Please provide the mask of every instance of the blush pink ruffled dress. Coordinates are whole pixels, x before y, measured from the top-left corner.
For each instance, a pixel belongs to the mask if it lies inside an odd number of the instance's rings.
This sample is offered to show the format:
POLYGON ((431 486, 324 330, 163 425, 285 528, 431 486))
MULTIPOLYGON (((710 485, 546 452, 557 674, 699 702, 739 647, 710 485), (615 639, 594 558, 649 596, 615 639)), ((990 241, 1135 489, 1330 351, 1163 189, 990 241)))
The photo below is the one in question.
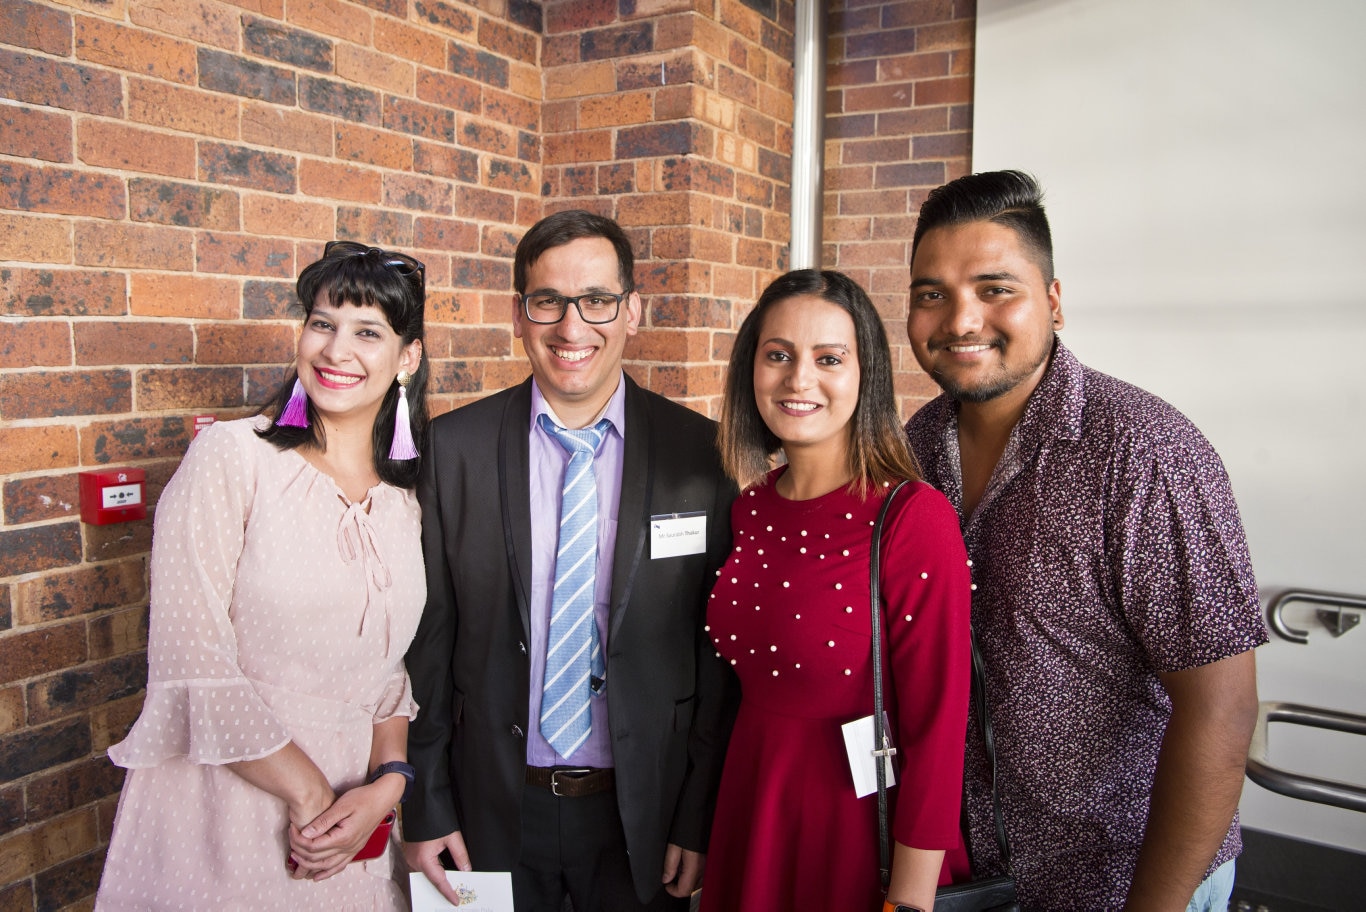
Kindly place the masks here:
POLYGON ((426 601, 418 505, 412 492, 378 484, 359 505, 348 502, 334 482, 294 451, 282 451, 256 437, 260 418, 216 423, 196 439, 157 506, 152 559, 148 686, 143 711, 126 739, 108 750, 112 762, 128 769, 97 901, 98 910, 396 910, 406 906, 392 874, 392 848, 374 861, 352 863, 339 875, 320 883, 290 880, 286 869, 288 820, 285 803, 239 778, 225 763, 268 756, 292 740, 320 767, 338 793, 365 781, 374 723, 417 712, 402 661, 426 601))

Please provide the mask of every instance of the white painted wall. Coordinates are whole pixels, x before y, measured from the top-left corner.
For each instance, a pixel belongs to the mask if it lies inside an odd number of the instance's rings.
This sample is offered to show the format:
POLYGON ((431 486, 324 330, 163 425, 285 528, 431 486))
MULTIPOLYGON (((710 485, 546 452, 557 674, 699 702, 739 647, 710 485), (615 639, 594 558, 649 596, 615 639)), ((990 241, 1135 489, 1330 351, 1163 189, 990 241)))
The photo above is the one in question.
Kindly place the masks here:
MULTIPOLYGON (((972 169, 1022 168, 1038 176, 1046 189, 1067 324, 1062 337, 1085 363, 1155 392, 1189 415, 1219 450, 1233 480, 1263 593, 1293 586, 1366 594, 1366 128, 1366 1, 1342 0, 979 0, 972 169)), ((1335 641, 1302 605, 1286 612, 1294 625, 1312 630, 1308 647, 1274 639, 1258 653, 1260 697, 1366 713, 1366 623, 1335 641)), ((1241 804, 1246 825, 1366 852, 1366 815, 1280 797, 1247 782, 1241 804)), ((1279 724, 1271 727, 1271 759, 1277 766, 1366 785, 1366 738, 1279 724)))

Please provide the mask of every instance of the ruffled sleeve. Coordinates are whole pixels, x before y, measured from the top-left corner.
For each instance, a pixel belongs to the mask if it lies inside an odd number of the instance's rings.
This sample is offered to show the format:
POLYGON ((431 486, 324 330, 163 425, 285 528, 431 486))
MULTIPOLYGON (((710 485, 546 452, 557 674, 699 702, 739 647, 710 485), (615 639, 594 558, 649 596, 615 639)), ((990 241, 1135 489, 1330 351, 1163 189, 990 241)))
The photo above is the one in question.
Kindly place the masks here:
POLYGON ((162 495, 156 509, 151 564, 151 601, 148 657, 149 679, 143 711, 125 740, 109 749, 110 760, 125 768, 151 767, 169 758, 182 756, 197 764, 222 764, 263 757, 285 746, 291 737, 240 669, 232 617, 232 596, 257 480, 251 448, 268 445, 256 439, 249 421, 218 423, 199 435, 162 495))
POLYGON ((418 707, 413 696, 411 682, 404 666, 400 664, 396 671, 391 675, 373 714, 374 723, 379 724, 397 716, 406 716, 410 721, 417 716, 418 707))

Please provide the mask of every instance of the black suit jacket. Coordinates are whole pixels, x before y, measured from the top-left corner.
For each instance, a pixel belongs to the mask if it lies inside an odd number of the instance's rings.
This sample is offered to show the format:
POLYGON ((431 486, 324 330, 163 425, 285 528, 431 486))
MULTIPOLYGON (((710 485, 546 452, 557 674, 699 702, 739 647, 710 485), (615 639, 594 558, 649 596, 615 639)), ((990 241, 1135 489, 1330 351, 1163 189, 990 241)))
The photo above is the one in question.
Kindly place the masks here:
MULTIPOLYGON (((404 807, 404 837, 411 841, 439 838, 460 829, 476 870, 510 870, 518 860, 530 685, 529 628, 531 525, 528 462, 531 381, 437 418, 431 425, 419 490, 429 598, 406 662, 420 710, 409 731, 409 760, 417 769, 416 791, 404 807)), ((639 387, 625 375, 625 446, 607 642, 607 688, 618 801, 636 890, 644 901, 659 890, 666 842, 705 852, 719 778, 739 691, 731 669, 717 656, 704 631, 706 599, 730 547, 729 510, 736 491, 720 469, 713 421, 639 387), (707 513, 707 548, 703 554, 659 559, 650 557, 648 521, 651 516, 698 511, 707 513)))

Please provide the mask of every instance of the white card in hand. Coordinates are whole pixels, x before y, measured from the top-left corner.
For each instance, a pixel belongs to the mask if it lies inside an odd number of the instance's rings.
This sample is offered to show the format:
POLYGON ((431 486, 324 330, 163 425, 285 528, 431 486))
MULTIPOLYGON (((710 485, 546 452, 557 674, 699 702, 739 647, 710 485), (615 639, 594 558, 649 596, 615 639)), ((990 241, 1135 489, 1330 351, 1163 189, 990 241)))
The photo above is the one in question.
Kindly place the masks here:
POLYGON ((462 902, 458 907, 450 904, 420 871, 409 874, 412 900, 412 912, 433 912, 456 908, 466 912, 514 912, 511 876, 509 872, 479 872, 445 871, 448 881, 461 894, 462 902))
MULTIPOLYGON (((859 798, 877 792, 875 757, 872 752, 875 744, 873 718, 871 714, 841 726, 856 793, 859 798)), ((895 764, 892 757, 885 757, 886 782, 889 787, 895 784, 895 764)))

